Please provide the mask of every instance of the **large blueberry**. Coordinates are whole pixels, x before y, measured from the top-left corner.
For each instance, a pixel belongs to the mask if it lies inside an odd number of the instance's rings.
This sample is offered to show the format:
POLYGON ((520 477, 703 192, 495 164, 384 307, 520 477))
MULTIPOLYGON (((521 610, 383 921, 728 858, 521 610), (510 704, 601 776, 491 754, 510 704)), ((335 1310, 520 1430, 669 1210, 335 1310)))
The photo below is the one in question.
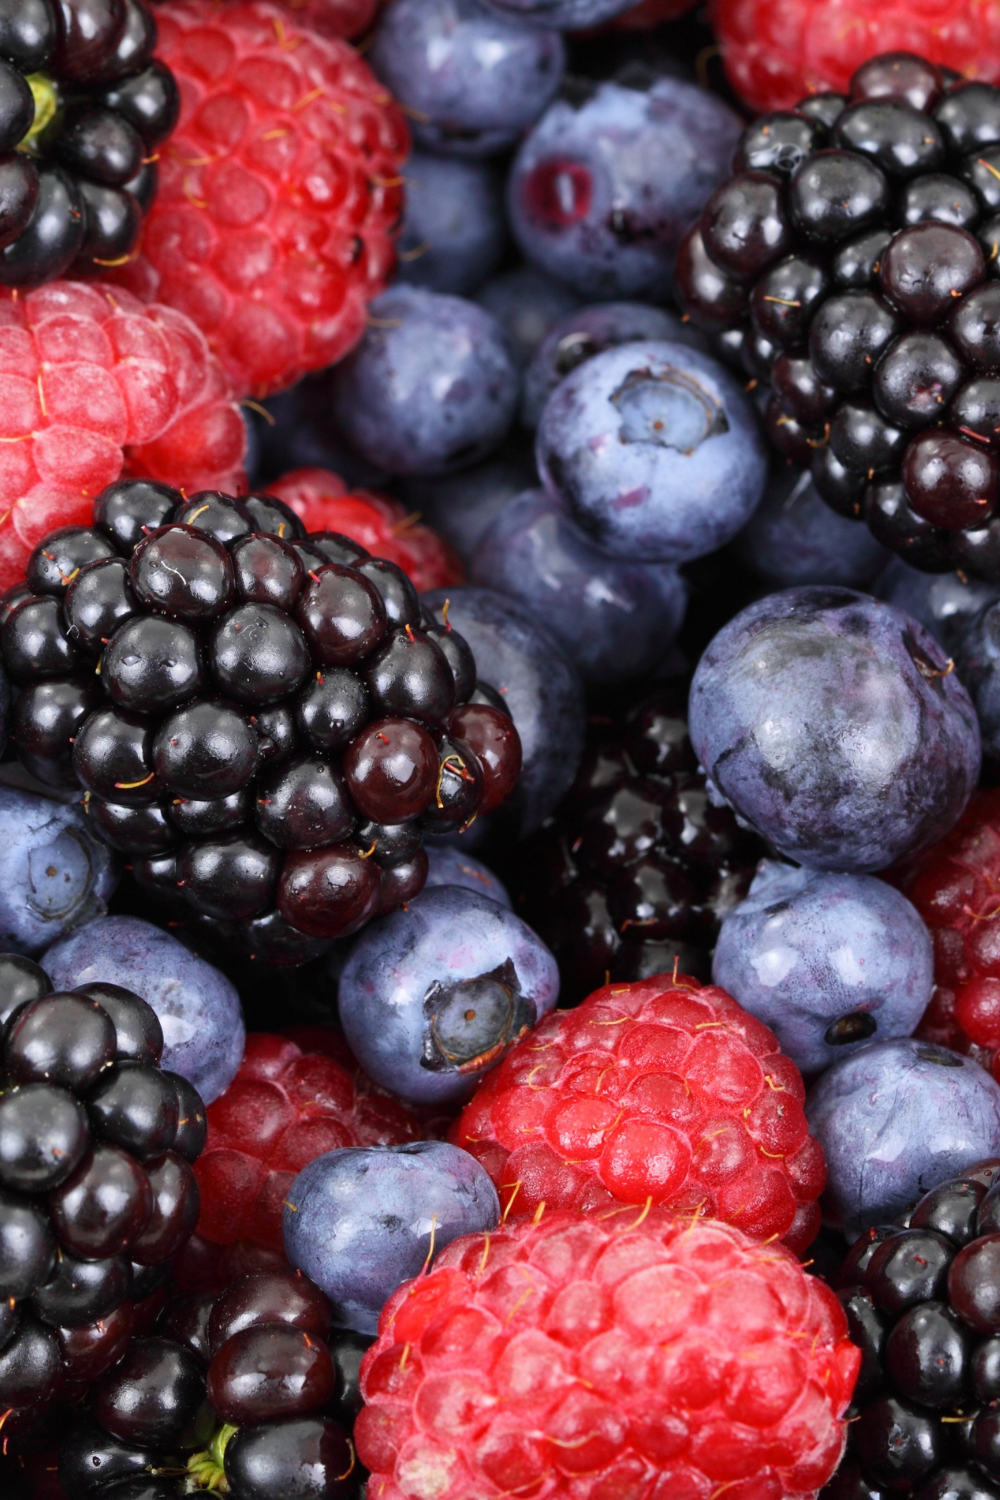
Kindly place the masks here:
POLYGON ((873 876, 812 871, 765 859, 760 866, 746 898, 724 916, 713 960, 713 980, 774 1031, 783 1049, 803 1072, 816 1072, 831 1065, 867 1041, 911 1036, 930 1000, 935 977, 931 938, 916 909, 896 890, 873 876))
POLYGON ((755 602, 732 619, 712 640, 696 668, 690 695, 688 731, 714 791, 781 852, 801 863, 822 869, 874 871, 943 836, 959 817, 980 774, 980 738, 973 705, 940 646, 919 624, 886 604, 850 590, 818 586, 785 590, 755 602))
POLYGON ((116 983, 140 995, 157 1013, 164 1035, 163 1066, 188 1079, 208 1105, 232 1082, 242 1059, 245 1034, 238 993, 227 977, 172 936, 144 920, 128 916, 102 917, 50 947, 41 961, 56 990, 99 981, 116 983))
POLYGON ((763 499, 733 545, 743 562, 759 577, 774 588, 819 583, 866 588, 889 557, 864 524, 838 514, 821 498, 808 473, 781 466, 771 475, 763 499))
POLYGON ((468 296, 492 274, 503 255, 506 233, 501 184, 497 171, 488 164, 415 152, 406 163, 406 206, 397 246, 397 280, 423 286, 438 292, 468 296))
POLYGON ((585 716, 582 684, 576 669, 559 646, 517 602, 487 588, 467 587, 435 590, 422 597, 424 602, 441 620, 448 605, 447 618, 473 649, 480 678, 499 692, 517 728, 522 746, 522 770, 516 789, 498 816, 521 836, 534 831, 549 816, 574 779, 584 744, 585 716))
POLYGON ((434 1254, 462 1234, 493 1230, 499 1221, 499 1196, 484 1168, 467 1151, 437 1140, 399 1146, 338 1149, 314 1159, 299 1174, 288 1189, 283 1212, 283 1238, 290 1264, 305 1273, 332 1300, 335 1322, 364 1334, 375 1334, 383 1305, 396 1289, 432 1263, 434 1254))
POLYGON ((824 1150, 828 1173, 825 1207, 830 1221, 853 1238, 872 1224, 890 1222, 938 1182, 960 1174, 978 1160, 1000 1154, 1000 1085, 974 1060, 914 1038, 867 1044, 826 1071, 811 1090, 805 1107, 811 1130, 824 1150))
POLYGON ((333 379, 334 414, 341 432, 368 460, 398 474, 439 473, 463 467, 487 456, 502 440, 512 421, 519 394, 519 380, 496 320, 475 303, 405 284, 393 287, 370 304, 369 328, 359 346, 337 367, 333 379))
POLYGON ((519 265, 494 277, 478 293, 475 300, 498 320, 503 330, 512 357, 517 368, 524 368, 533 356, 542 339, 556 322, 579 304, 579 298, 575 293, 534 266, 519 265))
POLYGON ((509 178, 508 205, 512 229, 526 257, 590 298, 636 297, 658 299, 670 293, 676 249, 712 192, 726 178, 742 127, 735 113, 717 97, 677 77, 661 76, 637 88, 609 80, 552 103, 520 147, 509 178))
POLYGON ((932 575, 912 567, 900 557, 891 557, 871 588, 874 594, 918 621, 950 653, 975 616, 1000 597, 1000 587, 953 572, 932 575))
POLYGON ((428 890, 404 908, 372 923, 356 939, 339 978, 339 1010, 345 1037, 366 1073, 382 1087, 418 1104, 463 1100, 491 1065, 500 1060, 521 1034, 555 1006, 560 983, 555 959, 537 935, 507 907, 463 887, 443 886, 428 890))
POLYGON ((536 455, 542 480, 561 500, 571 516, 599 547, 614 555, 643 561, 681 563, 719 549, 743 527, 761 498, 767 478, 767 454, 755 410, 736 379, 709 355, 673 341, 627 343, 607 350, 584 363, 558 385, 543 410, 536 438, 536 455))
POLYGON ((587 684, 611 684, 643 675, 662 661, 683 624, 688 587, 675 568, 667 564, 643 563, 613 558, 590 542, 563 514, 553 496, 544 490, 529 490, 514 499, 498 514, 479 544, 471 566, 472 582, 497 589, 516 599, 561 645, 587 684))
POLYGON ((0 948, 34 956, 64 934, 104 914, 120 877, 120 860, 95 834, 81 804, 67 804, 38 793, 0 784, 0 948))
POLYGON ((597 26, 619 14, 633 4, 635 0, 484 0, 490 7, 501 13, 540 27, 564 29, 570 31, 597 26))
POLYGON ((539 116, 559 87, 565 63, 564 44, 556 31, 528 27, 473 0, 396 0, 382 14, 368 59, 377 75, 385 81, 409 113, 413 135, 420 145, 444 152, 480 158, 508 149, 539 116))
POLYGON ((974 615, 952 622, 949 637, 958 675, 967 687, 974 703, 981 731, 984 755, 994 763, 1000 760, 1000 602, 991 602, 974 615))
POLYGON ((400 486, 403 498, 426 522, 450 541, 468 567, 482 537, 497 514, 515 495, 537 483, 537 475, 532 453, 513 441, 508 441, 500 452, 481 463, 452 475, 410 478, 400 486))
POLYGON ((491 869, 462 850, 446 844, 425 846, 428 859, 428 872, 423 890, 440 886, 460 886, 487 897, 503 906, 510 908, 512 904, 506 888, 491 869))

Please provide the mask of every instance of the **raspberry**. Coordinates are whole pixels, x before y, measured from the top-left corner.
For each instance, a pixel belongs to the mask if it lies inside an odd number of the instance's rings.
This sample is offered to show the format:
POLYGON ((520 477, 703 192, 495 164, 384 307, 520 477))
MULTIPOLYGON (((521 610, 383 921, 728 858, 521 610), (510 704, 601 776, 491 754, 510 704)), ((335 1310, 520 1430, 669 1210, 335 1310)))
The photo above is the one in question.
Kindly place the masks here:
POLYGON ((528 1215, 540 1207, 607 1210, 621 1204, 649 1204, 733 1222, 755 1240, 780 1238, 797 1253, 810 1244, 820 1226, 817 1200, 825 1184, 825 1166, 819 1144, 810 1136, 802 1105, 805 1094, 798 1068, 781 1053, 774 1034, 723 991, 680 976, 659 976, 631 984, 604 986, 574 1010, 549 1016, 486 1078, 452 1129, 451 1140, 473 1153, 491 1175, 506 1207, 528 1215))
MULTIPOLYGON (((281 1213, 289 1184, 307 1163, 325 1152, 344 1147, 400 1144, 422 1138, 424 1133, 415 1118, 397 1101, 379 1092, 354 1067, 345 1046, 340 1058, 315 1050, 306 1051, 288 1037, 252 1032, 248 1037, 243 1062, 233 1082, 208 1110, 208 1141, 196 1168, 203 1201, 198 1233, 211 1243, 227 1245, 242 1239, 269 1249, 282 1250, 281 1213)), ((301 1038, 315 1049, 318 1036, 311 1031, 301 1038)))
POLYGON ((245 489, 242 466, 246 432, 224 372, 191 321, 171 308, 144 304, 126 290, 58 280, 26 295, 0 291, 0 589, 19 581, 33 546, 56 527, 90 523, 92 499, 123 470, 151 476, 197 488, 245 489))
POLYGON ((834 1294, 780 1246, 757 1247, 732 1226, 620 1209, 604 1214, 550 1212, 489 1234, 461 1236, 440 1253, 430 1274, 404 1284, 385 1305, 378 1340, 365 1356, 360 1383, 366 1402, 354 1429, 359 1458, 371 1471, 369 1500, 481 1500, 516 1494, 583 1500, 706 1500, 725 1491, 728 1500, 807 1500, 832 1475, 844 1447, 844 1411, 854 1386, 861 1356, 848 1340, 846 1319, 834 1294))
POLYGON ((819 91, 845 91, 852 74, 863 62, 877 53, 900 49, 967 75, 1000 82, 1000 15, 991 7, 983 7, 974 0, 924 0, 916 7, 903 0, 889 0, 875 9, 864 0, 791 0, 779 6, 772 0, 713 0, 713 24, 731 85, 755 111, 792 108, 802 96, 819 91))
POLYGON ((160 300, 186 313, 203 331, 241 392, 263 396, 341 358, 364 332, 366 303, 382 289, 392 264, 392 237, 402 206, 400 166, 409 148, 404 120, 388 94, 350 45, 302 29, 285 10, 264 0, 218 6, 210 0, 180 0, 159 10, 160 54, 175 74, 183 96, 179 126, 162 156, 159 196, 145 223, 139 256, 113 276, 149 300, 160 300))
POLYGON ((318 468, 295 469, 268 486, 268 492, 285 501, 303 521, 308 531, 332 531, 348 535, 376 555, 394 562, 406 572, 420 592, 463 582, 463 566, 456 552, 444 538, 430 528, 419 523, 419 513, 409 513, 400 502, 379 493, 367 491, 351 493, 341 478, 331 471, 318 468))
POLYGON ((357 38, 370 29, 379 9, 379 0, 280 0, 300 24, 308 26, 311 31, 325 37, 346 39, 357 38))

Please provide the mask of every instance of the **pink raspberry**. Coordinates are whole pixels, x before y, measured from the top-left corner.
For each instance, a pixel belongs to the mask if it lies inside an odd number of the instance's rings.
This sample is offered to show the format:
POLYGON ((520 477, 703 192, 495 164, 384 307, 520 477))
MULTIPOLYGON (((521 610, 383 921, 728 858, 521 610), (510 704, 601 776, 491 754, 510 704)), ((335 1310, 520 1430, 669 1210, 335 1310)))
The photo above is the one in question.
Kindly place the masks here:
POLYGON ((846 1317, 835 1295, 779 1245, 757 1246, 732 1226, 619 1207, 602 1213, 546 1212, 495 1233, 460 1237, 439 1253, 432 1273, 403 1285, 385 1305, 377 1339, 362 1363, 361 1384, 366 1403, 354 1428, 359 1458, 371 1471, 368 1500, 494 1500, 519 1494, 546 1500, 714 1500, 807 1500, 830 1478, 844 1449, 845 1413, 857 1376, 861 1354, 848 1340, 846 1317))
POLYGON ((506 1207, 521 1215, 540 1207, 606 1211, 622 1204, 652 1204, 733 1223, 754 1240, 782 1239, 796 1253, 809 1246, 821 1223, 818 1200, 827 1177, 821 1148, 809 1132, 803 1108, 805 1093, 799 1070, 781 1051, 775 1035, 721 990, 686 978, 661 975, 635 983, 605 985, 574 1010, 552 1013, 487 1076, 451 1130, 451 1140, 474 1154, 491 1176, 506 1207))
POLYGON ((90 523, 92 499, 123 472, 154 477, 188 489, 245 487, 242 466, 246 432, 226 375, 196 327, 174 308, 145 304, 124 288, 58 280, 26 294, 0 288, 0 589, 19 581, 33 546, 57 526, 90 523))

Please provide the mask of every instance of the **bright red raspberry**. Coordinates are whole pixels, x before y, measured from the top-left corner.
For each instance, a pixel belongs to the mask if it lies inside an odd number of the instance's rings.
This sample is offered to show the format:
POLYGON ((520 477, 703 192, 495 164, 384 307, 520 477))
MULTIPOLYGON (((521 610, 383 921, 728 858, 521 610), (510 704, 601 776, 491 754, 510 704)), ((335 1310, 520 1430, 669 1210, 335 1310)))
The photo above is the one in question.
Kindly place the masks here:
POLYGON ((159 191, 133 262, 109 274, 146 298, 168 303, 186 313, 202 329, 241 393, 263 396, 341 358, 363 334, 367 302, 382 290, 393 259, 392 241, 402 208, 401 164, 409 148, 406 125, 393 100, 350 45, 309 31, 283 7, 261 0, 219 6, 214 0, 176 0, 158 10, 159 52, 178 80, 183 104, 177 130, 161 154, 159 191))
POLYGON ((807 1500, 830 1478, 844 1449, 844 1416, 857 1376, 861 1353, 848 1341, 846 1318, 836 1296, 816 1277, 808 1276, 783 1246, 757 1246, 732 1226, 622 1207, 603 1213, 549 1212, 489 1234, 463 1236, 441 1251, 430 1274, 403 1285, 385 1305, 378 1338, 361 1365, 365 1404, 354 1430, 360 1460, 370 1469, 369 1500, 486 1500, 518 1494, 564 1500, 708 1500, 725 1492, 727 1500, 807 1500))
POLYGON ((605 985, 574 1010, 552 1013, 487 1076, 451 1131, 451 1139, 477 1157, 491 1176, 505 1205, 522 1215, 547 1207, 603 1211, 621 1204, 655 1204, 693 1215, 727 1220, 756 1240, 782 1239, 797 1253, 809 1246, 821 1223, 818 1200, 827 1177, 821 1147, 810 1134, 802 1105, 806 1093, 797 1067, 781 1052, 774 1034, 721 990, 684 977, 659 976, 633 984, 605 985))
POLYGON ((297 22, 326 37, 348 39, 357 38, 371 28, 380 7, 379 0, 279 0, 290 11, 297 22))
POLYGON ((971 0, 884 0, 877 6, 866 0, 732 0, 713 0, 710 12, 731 85, 755 111, 789 109, 809 93, 820 91, 845 91, 852 74, 864 61, 883 52, 900 51, 919 54, 936 63, 991 82, 1000 81, 1000 9, 971 0))
MULTIPOLYGON (((282 1205, 291 1181, 308 1162, 328 1151, 344 1147, 400 1144, 424 1138, 419 1122, 396 1100, 379 1092, 355 1069, 349 1072, 346 1049, 341 1049, 342 1061, 324 1051, 305 1050, 289 1037, 253 1032, 247 1038, 243 1062, 230 1087, 208 1108, 208 1142, 195 1167, 201 1192, 200 1237, 215 1244, 227 1245, 243 1239, 269 1249, 282 1249, 281 1222, 282 1205)), ((312 1029, 300 1037, 314 1047, 317 1035, 312 1029)))
POLYGON ((419 514, 408 512, 400 502, 373 491, 349 492, 343 480, 332 471, 318 468, 295 469, 268 486, 268 491, 286 502, 302 519, 309 531, 330 530, 348 535, 378 557, 389 559, 404 569, 421 592, 462 582, 464 577, 461 561, 449 543, 435 531, 419 522, 419 514))
POLYGON ((236 491, 244 483, 245 428, 226 375, 196 326, 172 308, 145 304, 123 288, 58 280, 24 295, 0 288, 0 589, 19 581, 32 547, 57 526, 90 523, 92 498, 123 472, 150 475, 191 490, 214 488, 236 491))

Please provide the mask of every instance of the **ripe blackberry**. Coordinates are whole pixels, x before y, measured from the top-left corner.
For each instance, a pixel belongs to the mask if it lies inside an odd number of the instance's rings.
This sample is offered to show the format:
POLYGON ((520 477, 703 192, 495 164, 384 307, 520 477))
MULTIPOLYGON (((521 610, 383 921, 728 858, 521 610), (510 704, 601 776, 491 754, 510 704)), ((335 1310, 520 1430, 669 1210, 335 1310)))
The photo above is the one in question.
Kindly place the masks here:
POLYGON ((585 752, 575 782, 548 823, 524 847, 511 881, 520 911, 554 952, 561 968, 561 1004, 576 1004, 608 979, 635 980, 677 968, 702 980, 710 979, 710 956, 722 915, 746 894, 763 845, 739 827, 731 810, 711 804, 687 732, 685 694, 670 687, 618 717, 591 719, 585 752))
POLYGON ((95 501, 93 527, 62 528, 38 544, 27 565, 28 598, 19 594, 0 631, 4 664, 21 691, 14 740, 23 765, 48 786, 83 786, 93 823, 110 844, 132 856, 135 879, 149 891, 188 903, 200 917, 253 956, 293 965, 315 956, 330 942, 417 894, 427 874, 421 834, 461 829, 506 798, 520 769, 520 742, 506 712, 472 700, 477 688, 473 655, 452 629, 424 617, 415 589, 401 569, 335 532, 308 533, 293 511, 272 496, 250 496, 238 501, 210 490, 190 497, 148 480, 108 486, 95 501), (400 842, 398 824, 410 825, 421 838, 400 842))
POLYGON ((158 1068, 164 1040, 156 1013, 138 996, 115 985, 94 983, 55 994, 46 973, 28 958, 0 955, 0 1408, 7 1413, 5 1437, 31 1425, 44 1407, 75 1396, 121 1356, 131 1338, 138 1309, 164 1281, 199 1218, 199 1191, 191 1164, 203 1146, 207 1127, 202 1102, 187 1080, 158 1068))
POLYGON ((179 93, 171 71, 155 56, 157 22, 141 0, 14 0, 0 20, 0 284, 21 288, 36 286, 71 271, 79 273, 128 260, 157 187, 156 149, 172 131, 179 113, 179 93))
POLYGON ((955 78, 911 54, 874 57, 854 73, 847 95, 813 95, 792 110, 765 115, 746 128, 735 158, 736 175, 715 192, 678 253, 677 286, 688 316, 770 389, 764 423, 775 446, 791 461, 811 469, 816 486, 834 511, 865 520, 878 540, 927 572, 961 569, 991 582, 1000 577, 1000 87, 955 78))
POLYGON ((851 1409, 847 1455, 841 1469, 822 1493, 829 1500, 871 1500, 886 1492, 926 1500, 952 1496, 970 1500, 995 1500, 1000 1488, 1000 1162, 995 1157, 927 1191, 900 1225, 869 1228, 852 1246, 836 1279, 853 1343, 862 1351, 861 1367, 851 1409))

